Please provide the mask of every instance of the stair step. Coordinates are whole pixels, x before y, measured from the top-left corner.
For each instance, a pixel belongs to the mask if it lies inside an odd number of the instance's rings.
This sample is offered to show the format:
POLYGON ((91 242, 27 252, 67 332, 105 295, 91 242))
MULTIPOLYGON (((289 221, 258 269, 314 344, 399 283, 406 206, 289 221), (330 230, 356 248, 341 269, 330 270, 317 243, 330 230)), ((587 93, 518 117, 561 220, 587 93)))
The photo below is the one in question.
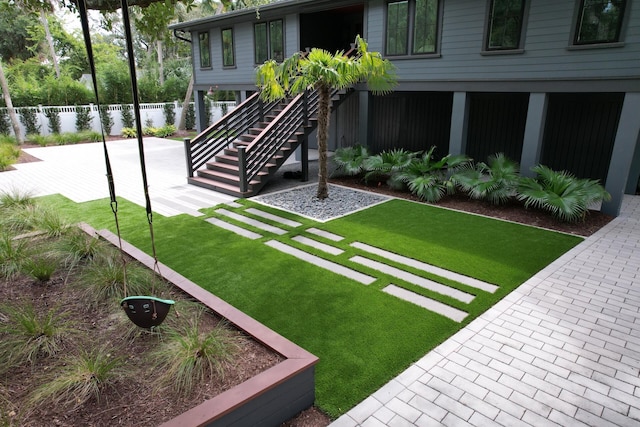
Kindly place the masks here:
POLYGON ((248 191, 244 193, 240 192, 237 185, 232 185, 219 182, 196 176, 188 178, 188 183, 212 190, 237 197, 249 197, 255 194, 253 190, 248 191))
MULTIPOLYGON (((231 154, 220 154, 215 156, 215 158, 216 162, 225 163, 238 166, 238 158, 237 153, 236 151, 235 155, 231 154)), ((227 151, 226 149, 225 152, 227 151)))
MULTIPOLYGON (((200 177, 227 184, 234 185, 239 188, 239 176, 234 174, 206 169, 201 169, 197 171, 197 175, 200 177)), ((255 179, 251 181, 250 180, 249 185, 255 185, 260 184, 260 179, 255 179)), ((260 172, 256 176, 260 177, 269 175, 265 172, 260 172)))
POLYGON ((219 162, 207 162, 205 166, 207 170, 211 170, 215 171, 231 173, 231 174, 238 175, 239 171, 238 163, 234 164, 219 162))

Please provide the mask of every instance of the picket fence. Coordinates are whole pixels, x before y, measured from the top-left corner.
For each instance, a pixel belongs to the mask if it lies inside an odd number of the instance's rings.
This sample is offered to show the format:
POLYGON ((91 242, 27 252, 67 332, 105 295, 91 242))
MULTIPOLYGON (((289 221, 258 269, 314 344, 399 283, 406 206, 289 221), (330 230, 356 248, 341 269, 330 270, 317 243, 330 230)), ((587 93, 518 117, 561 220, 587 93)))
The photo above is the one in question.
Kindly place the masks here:
MULTIPOLYGON (((60 133, 71 132, 76 132, 76 106, 38 106, 36 107, 20 107, 14 108, 20 120, 20 111, 26 109, 35 110, 40 134, 45 136, 51 133, 48 126, 49 122, 43 110, 49 108, 58 108, 61 125, 60 128, 60 133)), ((140 105, 140 111, 142 126, 145 127, 149 124, 153 127, 161 127, 165 125, 164 108, 165 103, 148 103, 140 105)), ((208 123, 213 123, 227 113, 235 108, 236 103, 232 101, 223 101, 221 102, 211 102, 211 116, 208 123)), ((107 110, 110 113, 114 123, 110 135, 116 136, 121 134, 123 126, 121 118, 121 112, 122 106, 119 104, 107 105, 107 110)), ((92 130, 100 132, 100 120, 97 105, 91 104, 85 106, 90 108, 91 124, 92 130)), ((175 125, 177 128, 182 110, 182 103, 174 101, 175 120, 175 125)), ((22 133, 24 136, 26 131, 24 125, 20 123, 22 133)), ((133 105, 131 105, 131 111, 133 116, 133 105)), ((6 110, 6 108, 0 108, 2 110, 6 110)))

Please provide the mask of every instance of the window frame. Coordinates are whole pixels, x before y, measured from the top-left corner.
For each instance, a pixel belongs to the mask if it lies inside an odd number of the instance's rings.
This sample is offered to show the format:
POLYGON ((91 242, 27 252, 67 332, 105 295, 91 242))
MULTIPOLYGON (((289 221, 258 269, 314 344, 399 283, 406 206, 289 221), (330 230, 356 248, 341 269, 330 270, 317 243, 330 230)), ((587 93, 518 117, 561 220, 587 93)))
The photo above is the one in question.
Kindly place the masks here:
POLYGON ((487 0, 487 8, 483 38, 482 53, 485 54, 499 54, 520 53, 524 53, 524 47, 526 30, 528 19, 528 14, 530 1, 522 0, 522 4, 520 14, 520 27, 518 37, 518 42, 516 47, 491 47, 490 45, 494 19, 493 10, 496 0, 487 0))
POLYGON ((212 68, 210 40, 210 36, 209 31, 203 31, 198 33, 198 42, 200 65, 200 69, 208 69, 212 68), (203 62, 204 55, 202 55, 206 52, 207 63, 203 62))
POLYGON ((254 23, 253 37, 254 49, 254 64, 259 65, 269 60, 273 59, 280 63, 284 60, 286 48, 285 37, 285 30, 284 19, 281 18, 267 21, 254 23), (282 50, 279 57, 273 58, 277 55, 274 49, 274 40, 272 40, 273 36, 272 25, 278 22, 280 23, 281 31, 281 38, 280 42, 282 50), (264 37, 266 46, 260 46, 264 51, 265 58, 262 62, 258 56, 257 30, 259 26, 264 26, 264 37))
POLYGON ((579 49, 584 48, 617 47, 624 45, 624 32, 629 14, 629 0, 618 0, 622 3, 621 12, 621 16, 618 22, 615 40, 606 40, 584 41, 579 41, 579 35, 582 24, 582 18, 584 14, 584 9, 586 0, 577 0, 576 3, 573 23, 570 44, 570 48, 579 49))
POLYGON ((443 0, 436 0, 436 21, 434 31, 434 47, 432 52, 415 52, 416 44, 415 24, 416 20, 416 0, 390 0, 385 2, 384 19, 385 23, 384 36, 384 56, 396 59, 409 58, 437 58, 441 57, 440 51, 441 45, 442 22, 443 14, 443 0), (405 53, 389 53, 389 33, 390 29, 389 16, 389 5, 396 3, 401 3, 407 1, 407 20, 405 53))
POLYGON ((220 30, 221 43, 222 47, 222 64, 223 68, 233 68, 236 66, 235 59, 235 51, 234 34, 233 27, 227 27, 220 30), (226 62, 227 57, 226 53, 225 34, 226 31, 230 31, 230 38, 231 36, 230 44, 231 52, 230 50, 231 58, 231 65, 226 62))

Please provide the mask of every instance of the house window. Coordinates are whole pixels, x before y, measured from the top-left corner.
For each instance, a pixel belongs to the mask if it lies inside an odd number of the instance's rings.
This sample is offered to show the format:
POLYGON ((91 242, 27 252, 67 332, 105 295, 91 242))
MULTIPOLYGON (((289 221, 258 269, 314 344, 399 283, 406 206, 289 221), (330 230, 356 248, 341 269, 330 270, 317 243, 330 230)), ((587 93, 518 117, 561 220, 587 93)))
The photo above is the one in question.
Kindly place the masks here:
POLYGON ((511 50, 520 48, 520 43, 523 25, 524 7, 524 0, 491 0, 486 42, 485 50, 511 50))
POLYGON ((208 32, 199 33, 199 40, 200 62, 200 68, 211 68, 210 50, 209 41, 209 36, 208 32))
POLYGON ((585 44, 610 43, 619 41, 623 18, 626 4, 626 0, 581 0, 579 12, 576 27, 574 43, 578 45, 585 44))
POLYGON ((234 51, 233 40, 233 30, 229 28, 229 29, 222 29, 223 65, 225 67, 231 67, 235 65, 234 51))
POLYGON ((284 45, 283 20, 274 20, 276 21, 265 22, 254 25, 254 55, 256 64, 261 64, 270 59, 280 62, 284 60, 284 45))
POLYGON ((439 12, 439 0, 405 0, 403 1, 392 1, 387 4, 386 52, 390 56, 416 54, 414 55, 437 53, 437 43, 439 12))

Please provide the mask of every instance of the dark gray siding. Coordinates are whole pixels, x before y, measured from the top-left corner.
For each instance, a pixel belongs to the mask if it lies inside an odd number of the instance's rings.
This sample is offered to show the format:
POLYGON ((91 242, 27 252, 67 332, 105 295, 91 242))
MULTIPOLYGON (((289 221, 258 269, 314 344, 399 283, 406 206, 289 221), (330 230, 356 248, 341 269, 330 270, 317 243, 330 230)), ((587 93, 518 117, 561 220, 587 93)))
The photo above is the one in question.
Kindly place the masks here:
MULTIPOLYGON (((482 0, 444 1, 440 58, 394 59, 401 82, 445 82, 458 81, 477 82, 502 80, 509 81, 554 80, 558 81, 582 79, 613 79, 633 77, 640 78, 640 5, 636 3, 628 8, 629 15, 624 34, 624 46, 612 48, 569 49, 575 4, 574 0, 533 0, 530 7, 526 33, 524 37, 524 53, 501 55, 481 55, 487 1, 482 0)), ((384 0, 374 0, 370 2, 368 40, 371 50, 384 51, 384 0)))

